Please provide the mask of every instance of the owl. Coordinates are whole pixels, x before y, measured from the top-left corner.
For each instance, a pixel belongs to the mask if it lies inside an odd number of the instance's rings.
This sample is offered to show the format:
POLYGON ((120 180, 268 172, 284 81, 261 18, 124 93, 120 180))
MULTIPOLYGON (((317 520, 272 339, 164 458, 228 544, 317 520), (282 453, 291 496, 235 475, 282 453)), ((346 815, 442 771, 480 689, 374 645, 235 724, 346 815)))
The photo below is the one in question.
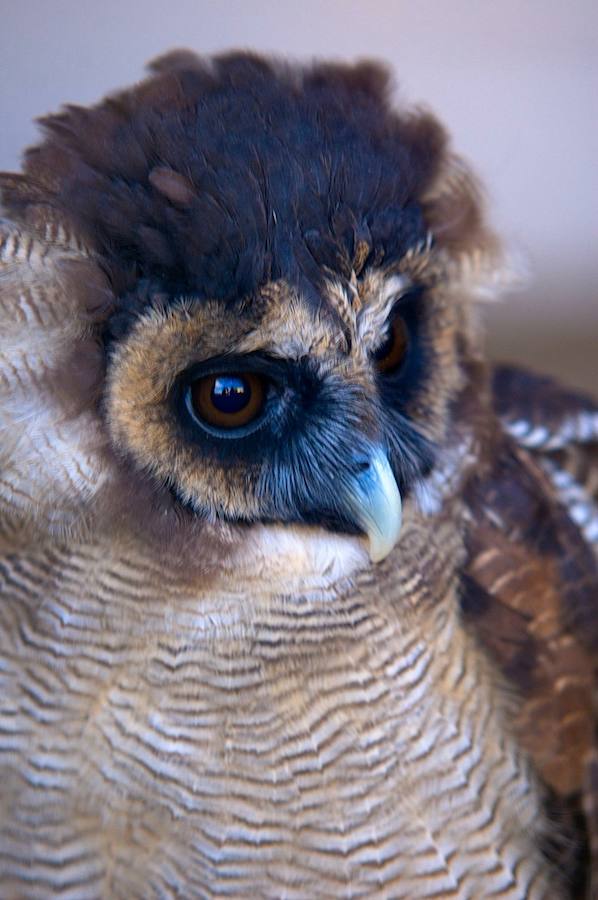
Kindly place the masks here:
POLYGON ((376 63, 290 65, 239 51, 206 59, 178 50, 154 62, 147 79, 91 108, 71 106, 43 120, 44 140, 25 154, 23 173, 0 175, 4 218, 0 222, 0 880, 5 898, 282 898, 558 898, 590 896, 598 849, 598 764, 596 733, 598 404, 537 375, 486 363, 479 303, 503 283, 504 257, 484 215, 478 185, 432 114, 394 108, 387 71, 376 63))

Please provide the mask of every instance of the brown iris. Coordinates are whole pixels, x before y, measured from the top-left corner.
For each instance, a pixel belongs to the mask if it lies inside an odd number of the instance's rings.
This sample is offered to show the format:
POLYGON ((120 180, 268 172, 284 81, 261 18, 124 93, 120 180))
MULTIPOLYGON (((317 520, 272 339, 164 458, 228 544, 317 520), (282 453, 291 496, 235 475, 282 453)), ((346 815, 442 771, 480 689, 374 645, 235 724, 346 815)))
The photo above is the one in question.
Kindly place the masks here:
POLYGON ((241 427, 249 423, 261 413, 265 398, 265 388, 264 379, 252 372, 214 374, 198 379, 190 387, 192 408, 198 418, 215 427, 223 429, 231 429, 241 427))
POLYGON ((404 360, 408 345, 408 336, 407 327, 404 321, 400 316, 396 315, 391 324, 388 336, 380 346, 372 355, 374 361, 379 372, 385 374, 395 371, 401 364, 404 360))

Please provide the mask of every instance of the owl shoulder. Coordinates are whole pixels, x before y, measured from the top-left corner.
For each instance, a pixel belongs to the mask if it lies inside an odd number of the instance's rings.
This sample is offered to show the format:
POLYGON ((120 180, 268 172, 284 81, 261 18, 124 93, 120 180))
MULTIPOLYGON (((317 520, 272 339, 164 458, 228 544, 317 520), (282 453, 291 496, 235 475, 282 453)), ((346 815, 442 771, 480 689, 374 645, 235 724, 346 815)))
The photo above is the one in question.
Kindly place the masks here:
POLYGON ((465 494, 469 525, 467 539, 468 560, 463 573, 462 606, 465 619, 521 698, 514 726, 555 804, 562 831, 554 856, 568 873, 578 868, 583 881, 584 855, 592 851, 594 874, 597 878, 598 855, 598 741, 597 737, 598 577, 598 402, 587 396, 570 391, 550 379, 504 365, 493 370, 492 399, 497 418, 482 457, 483 462, 468 483, 465 494))

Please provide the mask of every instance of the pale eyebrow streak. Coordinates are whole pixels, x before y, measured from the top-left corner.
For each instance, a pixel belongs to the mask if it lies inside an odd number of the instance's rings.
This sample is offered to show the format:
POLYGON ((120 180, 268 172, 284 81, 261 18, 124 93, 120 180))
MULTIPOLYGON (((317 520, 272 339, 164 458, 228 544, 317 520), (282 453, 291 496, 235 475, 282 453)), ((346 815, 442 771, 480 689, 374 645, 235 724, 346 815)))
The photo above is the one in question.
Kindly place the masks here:
POLYGON ((355 278, 349 282, 331 281, 327 283, 327 297, 347 328, 351 338, 352 352, 358 355, 371 351, 379 344, 384 333, 384 327, 395 303, 412 285, 412 279, 406 274, 387 275, 380 272, 371 272, 358 284, 355 278))
POLYGON ((380 341, 380 336, 384 331, 384 327, 397 300, 407 292, 412 285, 411 279, 405 274, 395 274, 395 275, 378 278, 378 282, 369 288, 369 295, 372 299, 364 305, 358 314, 357 321, 357 329, 358 339, 369 349, 374 348, 380 341))
POLYGON ((286 286, 273 285, 268 289, 274 300, 267 308, 258 325, 239 340, 235 347, 238 353, 264 352, 279 358, 297 360, 309 355, 314 356, 324 355, 332 349, 342 345, 344 338, 340 332, 335 333, 330 327, 330 322, 325 318, 318 315, 296 294, 286 286))

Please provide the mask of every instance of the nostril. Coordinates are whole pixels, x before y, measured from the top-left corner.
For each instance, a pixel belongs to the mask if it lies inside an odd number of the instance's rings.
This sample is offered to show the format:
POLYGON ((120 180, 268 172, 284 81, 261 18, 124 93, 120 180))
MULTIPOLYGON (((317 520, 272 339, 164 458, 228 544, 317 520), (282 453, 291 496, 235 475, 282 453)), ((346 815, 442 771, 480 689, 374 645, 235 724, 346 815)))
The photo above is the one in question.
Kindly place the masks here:
POLYGON ((370 467, 370 462, 368 458, 364 457, 358 457, 354 461, 355 470, 360 473, 367 471, 370 467))

